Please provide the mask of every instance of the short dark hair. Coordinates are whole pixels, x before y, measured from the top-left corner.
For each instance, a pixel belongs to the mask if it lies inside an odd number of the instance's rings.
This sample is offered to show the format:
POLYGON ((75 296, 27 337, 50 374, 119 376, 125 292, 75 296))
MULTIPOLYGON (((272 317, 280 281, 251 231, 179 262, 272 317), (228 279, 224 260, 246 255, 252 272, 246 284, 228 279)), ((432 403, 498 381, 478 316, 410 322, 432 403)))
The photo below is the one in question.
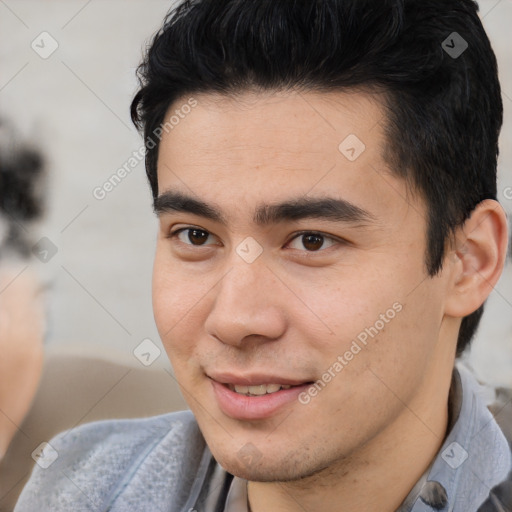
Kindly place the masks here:
MULTIPOLYGON (((187 95, 204 92, 231 95, 248 90, 265 91, 279 90, 324 91, 359 89, 382 93, 387 113, 385 157, 392 169, 426 200, 427 208, 427 249, 425 264, 430 276, 440 272, 447 243, 457 227, 461 226, 478 204, 485 199, 496 199, 496 174, 499 136, 503 112, 496 58, 478 15, 478 4, 470 0, 186 0, 168 14, 161 29, 155 36, 138 71, 140 86, 131 106, 132 121, 144 132, 146 144, 146 170, 154 198, 158 193, 157 173, 158 141, 151 137, 162 123, 171 104, 187 95)), ((484 305, 463 319, 457 343, 457 356, 464 351, 476 331, 484 305)))

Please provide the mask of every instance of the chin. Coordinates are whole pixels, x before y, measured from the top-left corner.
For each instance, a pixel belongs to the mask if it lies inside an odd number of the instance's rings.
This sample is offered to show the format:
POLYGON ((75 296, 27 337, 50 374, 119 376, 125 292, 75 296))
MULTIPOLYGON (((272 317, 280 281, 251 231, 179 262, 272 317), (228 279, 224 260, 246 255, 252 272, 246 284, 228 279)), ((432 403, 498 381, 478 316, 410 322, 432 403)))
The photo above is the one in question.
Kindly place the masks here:
POLYGON ((256 452, 256 448, 247 448, 247 445, 234 454, 231 450, 227 455, 225 452, 219 453, 212 450, 214 457, 225 470, 229 473, 240 478, 255 482, 287 482, 300 480, 311 477, 323 471, 329 466, 329 462, 312 460, 307 455, 307 453, 300 454, 296 452, 288 454, 278 454, 270 452, 266 454, 256 452))

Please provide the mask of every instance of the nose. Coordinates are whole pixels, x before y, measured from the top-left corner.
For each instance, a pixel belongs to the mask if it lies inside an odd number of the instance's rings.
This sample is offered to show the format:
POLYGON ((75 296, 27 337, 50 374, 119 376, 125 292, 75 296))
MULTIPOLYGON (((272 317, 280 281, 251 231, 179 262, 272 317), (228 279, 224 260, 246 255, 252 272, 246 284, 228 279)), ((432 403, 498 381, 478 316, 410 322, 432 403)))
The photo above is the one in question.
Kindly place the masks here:
POLYGON ((208 334, 215 337, 225 344, 236 346, 242 346, 250 340, 266 341, 275 340, 281 337, 286 329, 287 322, 284 307, 284 299, 282 285, 265 263, 259 260, 250 264, 240 259, 230 269, 215 288, 216 292, 210 312, 205 323, 205 328, 208 334))

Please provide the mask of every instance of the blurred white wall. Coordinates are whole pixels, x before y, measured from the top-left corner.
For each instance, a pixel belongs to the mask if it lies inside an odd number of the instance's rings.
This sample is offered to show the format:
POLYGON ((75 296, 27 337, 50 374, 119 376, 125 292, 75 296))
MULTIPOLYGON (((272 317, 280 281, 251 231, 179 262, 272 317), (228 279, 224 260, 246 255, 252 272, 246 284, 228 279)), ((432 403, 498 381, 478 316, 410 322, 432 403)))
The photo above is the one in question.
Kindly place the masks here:
MULTIPOLYGON (((0 4, 0 115, 14 119, 24 136, 35 141, 49 157, 50 189, 47 218, 38 229, 36 240, 46 236, 59 250, 47 263, 33 262, 50 285, 50 312, 49 343, 53 349, 117 359, 138 364, 131 352, 147 337, 161 347, 153 321, 151 303, 151 271, 156 225, 151 209, 151 199, 142 161, 103 201, 93 197, 93 190, 101 185, 141 147, 141 138, 130 124, 128 108, 136 86, 134 71, 140 59, 144 43, 159 27, 172 2, 157 0, 45 0, 3 0, 0 4), (54 53, 45 58, 57 43, 54 53)), ((512 271, 510 267, 490 298, 486 315, 470 357, 470 362, 479 376, 490 383, 512 385, 512 271)), ((511 50, 512 2, 508 0, 481 0, 481 14, 499 60, 504 97, 506 122, 502 136, 500 170, 500 199, 508 212, 512 213, 512 178, 512 69, 511 50)), ((163 353, 156 364, 169 365, 163 353)))

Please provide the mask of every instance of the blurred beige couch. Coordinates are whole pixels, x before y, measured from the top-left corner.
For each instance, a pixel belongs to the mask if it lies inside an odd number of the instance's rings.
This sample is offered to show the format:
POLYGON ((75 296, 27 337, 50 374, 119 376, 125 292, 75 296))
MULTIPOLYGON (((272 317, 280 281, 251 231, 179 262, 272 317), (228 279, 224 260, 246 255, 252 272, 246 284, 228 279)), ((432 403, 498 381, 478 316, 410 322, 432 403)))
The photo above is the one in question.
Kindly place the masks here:
POLYGON ((31 454, 42 442, 49 441, 53 436, 62 431, 90 421, 108 418, 125 418, 150 416, 187 408, 172 374, 166 369, 159 367, 127 366, 103 360, 66 355, 53 355, 48 356, 45 362, 41 384, 30 411, 10 446, 8 451, 0 464, 0 512, 11 512, 34 464, 31 454))

